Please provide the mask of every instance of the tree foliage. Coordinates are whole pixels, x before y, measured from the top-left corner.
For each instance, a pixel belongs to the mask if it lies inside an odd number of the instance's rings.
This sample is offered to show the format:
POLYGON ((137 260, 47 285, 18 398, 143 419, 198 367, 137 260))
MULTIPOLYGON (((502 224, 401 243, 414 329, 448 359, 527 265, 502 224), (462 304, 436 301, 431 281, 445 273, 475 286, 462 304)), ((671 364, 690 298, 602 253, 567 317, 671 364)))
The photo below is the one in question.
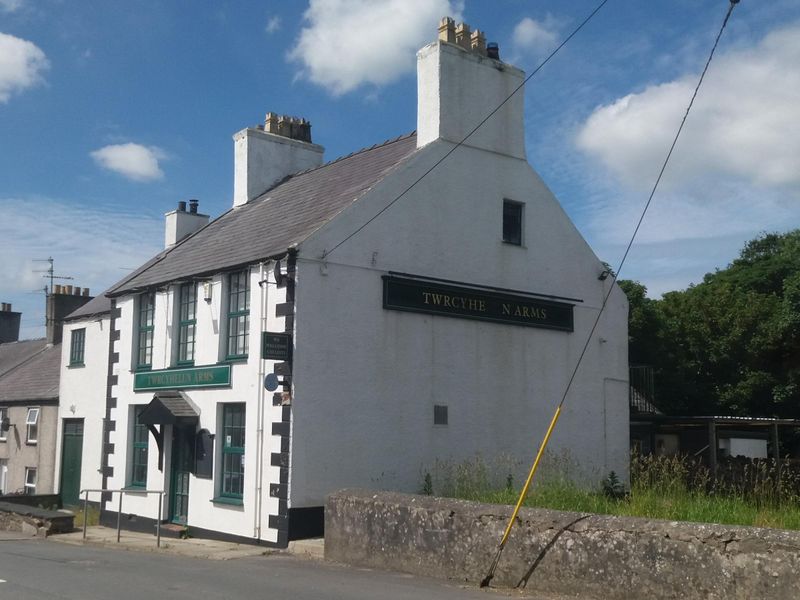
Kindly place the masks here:
POLYGON ((748 242, 739 255, 727 268, 706 275, 701 283, 680 291, 669 292, 659 300, 646 298, 646 288, 637 282, 619 281, 630 302, 630 363, 652 365, 655 373, 656 404, 667 413, 800 417, 800 229, 784 234, 766 234, 748 242))

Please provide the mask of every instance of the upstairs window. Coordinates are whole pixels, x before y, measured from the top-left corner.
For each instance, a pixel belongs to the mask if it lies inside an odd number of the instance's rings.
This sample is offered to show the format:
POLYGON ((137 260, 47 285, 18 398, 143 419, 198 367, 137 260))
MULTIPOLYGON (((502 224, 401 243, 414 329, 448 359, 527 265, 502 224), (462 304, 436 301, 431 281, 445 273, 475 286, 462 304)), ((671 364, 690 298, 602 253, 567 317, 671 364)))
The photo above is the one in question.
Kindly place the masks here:
POLYGON ((40 409, 38 408, 28 408, 26 419, 26 442, 30 444, 36 444, 38 441, 38 424, 40 409))
POLYGON ((136 369, 150 369, 152 365, 153 339, 154 329, 154 317, 155 295, 152 291, 140 295, 138 299, 137 328, 137 342, 136 365, 136 369))
POLYGON ((196 325, 197 293, 197 287, 196 283, 192 282, 181 285, 179 289, 179 310, 178 333, 178 350, 177 365, 190 365, 194 364, 196 325))
POLYGON ((4 407, 0 407, 0 441, 7 441, 7 433, 8 429, 7 426, 11 426, 5 421, 8 417, 8 409, 4 407))
POLYGON ((523 211, 524 204, 508 200, 503 200, 503 242, 509 244, 521 246, 523 237, 522 235, 523 211))
POLYGON ((227 354, 226 358, 231 359, 246 358, 248 354, 250 285, 249 270, 229 274, 228 285, 227 354))
POLYGON ((84 364, 85 334, 85 328, 76 329, 71 332, 70 351, 70 357, 69 366, 80 366, 84 364))

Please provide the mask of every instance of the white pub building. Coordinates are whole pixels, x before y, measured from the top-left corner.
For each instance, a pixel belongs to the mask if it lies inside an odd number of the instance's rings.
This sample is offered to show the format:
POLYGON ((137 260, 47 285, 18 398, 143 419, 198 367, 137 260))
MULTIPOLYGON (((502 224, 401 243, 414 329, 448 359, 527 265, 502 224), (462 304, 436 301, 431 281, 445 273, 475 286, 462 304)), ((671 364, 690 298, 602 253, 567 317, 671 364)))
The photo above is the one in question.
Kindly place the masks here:
MULTIPOLYGON (((438 40, 418 51, 418 131, 325 164, 306 121, 268 114, 264 124, 236 133, 233 207, 214 221, 199 213, 194 201, 166 215, 166 249, 107 292, 106 347, 85 349, 107 358, 107 368, 90 381, 65 378, 65 385, 102 387, 102 394, 87 395, 103 409, 82 407, 79 394, 61 392, 74 416, 87 414, 85 427, 102 433, 102 443, 84 444, 84 473, 95 473, 94 487, 125 489, 123 526, 151 530, 156 519, 189 527, 190 534, 285 546, 290 539, 321 533, 325 494, 344 487, 364 487, 418 492, 422 472, 436 461, 512 455, 527 469, 613 280, 603 278, 604 267, 526 159, 522 92, 518 93, 432 172, 431 167, 524 80, 524 72, 497 59, 479 32, 443 19, 438 40), (144 490, 166 490, 165 501, 158 515, 158 496, 144 490)), ((571 390, 550 447, 568 453, 584 472, 599 478, 613 470, 624 477, 628 468, 627 301, 616 286, 571 390)), ((103 520, 115 524, 118 501, 105 497, 103 520)), ((65 330, 87 326, 79 318, 65 330)))

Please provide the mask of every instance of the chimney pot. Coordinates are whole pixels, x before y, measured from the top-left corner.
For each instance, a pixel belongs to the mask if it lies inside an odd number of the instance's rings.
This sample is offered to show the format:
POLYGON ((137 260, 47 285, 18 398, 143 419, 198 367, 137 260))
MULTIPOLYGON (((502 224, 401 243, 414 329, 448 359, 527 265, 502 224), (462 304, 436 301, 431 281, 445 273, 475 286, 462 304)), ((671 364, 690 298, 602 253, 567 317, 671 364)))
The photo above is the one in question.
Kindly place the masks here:
POLYGON ((78 286, 75 286, 74 291, 74 295, 79 296, 80 296, 82 292, 82 288, 78 286))
POLYGON ((440 22, 439 30, 439 40, 449 43, 456 44, 455 23, 453 19, 449 17, 443 17, 440 22))
POLYGON ((278 134, 278 115, 273 112, 268 112, 266 115, 265 122, 264 131, 271 133, 278 134))
POLYGON ((456 27, 455 31, 455 35, 456 43, 457 44, 466 50, 470 50, 471 48, 470 36, 471 36, 470 30, 470 26, 465 23, 459 23, 456 27))
POLYGON ((88 297, 90 294, 90 288, 86 287, 83 290, 83 295, 84 297, 88 297))
POLYGON ((482 56, 486 56, 486 43, 484 33, 477 29, 471 33, 471 51, 482 56))
POLYGON ((487 44, 486 53, 488 57, 496 60, 500 60, 499 53, 499 45, 495 42, 491 42, 487 44))
POLYGON ((61 294, 62 292, 62 285, 58 284, 55 284, 53 290, 51 290, 51 293, 56 294, 61 294))
POLYGON ((179 201, 178 204, 177 210, 180 212, 185 212, 187 204, 186 201, 179 201))
POLYGON ((199 201, 196 199, 192 199, 190 200, 189 201, 189 212, 192 214, 197 214, 199 201))

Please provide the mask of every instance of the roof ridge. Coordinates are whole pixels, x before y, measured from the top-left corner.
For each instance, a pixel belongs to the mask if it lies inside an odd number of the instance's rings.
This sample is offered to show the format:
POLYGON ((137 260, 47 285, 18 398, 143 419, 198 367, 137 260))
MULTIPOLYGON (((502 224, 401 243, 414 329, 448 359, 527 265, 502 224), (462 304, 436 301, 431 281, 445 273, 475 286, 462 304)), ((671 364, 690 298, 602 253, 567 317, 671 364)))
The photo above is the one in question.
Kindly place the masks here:
POLYGON ((411 137, 417 134, 415 129, 411 132, 394 137, 368 147, 364 147, 342 156, 340 156, 319 166, 310 168, 290 175, 275 184, 269 191, 288 180, 307 173, 322 169, 345 160, 370 151, 378 149, 411 137))

